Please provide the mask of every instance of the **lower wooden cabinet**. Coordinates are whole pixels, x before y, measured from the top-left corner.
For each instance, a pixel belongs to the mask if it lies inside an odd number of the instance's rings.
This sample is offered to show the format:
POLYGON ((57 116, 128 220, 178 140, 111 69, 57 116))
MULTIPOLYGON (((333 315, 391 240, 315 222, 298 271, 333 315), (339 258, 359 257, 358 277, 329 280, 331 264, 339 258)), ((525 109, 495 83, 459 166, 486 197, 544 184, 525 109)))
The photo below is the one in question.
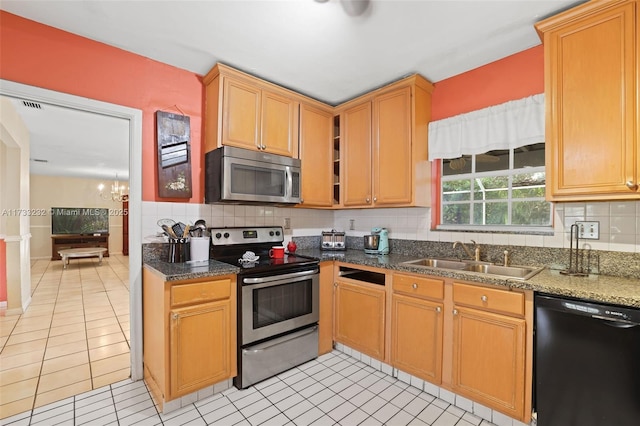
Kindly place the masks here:
POLYGON ((320 263, 320 285, 319 340, 318 349, 319 355, 330 353, 333 349, 333 304, 334 284, 333 277, 333 261, 325 261, 320 263))
POLYGON ((391 362, 394 367, 435 384, 441 384, 441 379, 443 333, 443 304, 402 295, 394 294, 392 298, 391 339, 391 362))
POLYGON ((334 333, 335 341, 341 343, 379 360, 385 360, 385 305, 386 299, 384 286, 377 288, 373 285, 369 285, 348 283, 338 280, 335 289, 335 302, 334 333))
POLYGON ((452 285, 453 308, 451 313, 453 335, 451 388, 454 392, 522 421, 528 422, 530 417, 532 376, 531 365, 532 352, 531 325, 527 329, 527 319, 532 320, 531 291, 528 297, 524 292, 455 282, 452 285))
POLYGON ((156 403, 161 411, 164 403, 237 376, 236 337, 236 275, 230 275, 182 281, 164 281, 160 275, 145 267, 143 271, 143 350, 144 378, 147 383, 156 403))
POLYGON ((333 340, 403 371, 525 423, 530 422, 532 402, 533 322, 533 292, 480 283, 460 282, 453 279, 405 272, 389 273, 387 269, 362 266, 336 262, 334 273, 333 340))
POLYGON ((231 308, 229 299, 223 301, 198 305, 172 310, 170 316, 170 395, 183 395, 196 391, 205 386, 230 378, 231 370, 230 349, 231 343, 231 308))
POLYGON ((514 418, 520 419, 523 415, 525 380, 525 335, 526 327, 525 320, 464 307, 456 307, 453 312, 453 374, 452 387, 453 391, 489 407, 496 409, 514 418))

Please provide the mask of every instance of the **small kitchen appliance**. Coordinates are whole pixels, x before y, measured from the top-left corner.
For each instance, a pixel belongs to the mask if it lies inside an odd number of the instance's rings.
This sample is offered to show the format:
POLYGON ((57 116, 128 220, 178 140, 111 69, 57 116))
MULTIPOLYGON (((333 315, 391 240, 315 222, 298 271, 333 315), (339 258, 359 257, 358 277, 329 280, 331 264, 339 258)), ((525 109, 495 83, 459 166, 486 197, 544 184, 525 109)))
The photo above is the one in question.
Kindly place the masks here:
POLYGON ((321 250, 338 250, 342 251, 346 250, 345 237, 345 231, 336 231, 334 228, 330 231, 322 231, 322 235, 321 250))
POLYGON ((301 173, 300 160, 284 156, 227 146, 205 153, 205 202, 209 203, 264 204, 287 205, 297 204, 301 202, 300 188, 301 180, 301 173))
POLYGON ((366 254, 381 255, 385 255, 389 254, 389 247, 388 232, 386 228, 376 227, 372 229, 372 235, 364 235, 364 250, 366 254))

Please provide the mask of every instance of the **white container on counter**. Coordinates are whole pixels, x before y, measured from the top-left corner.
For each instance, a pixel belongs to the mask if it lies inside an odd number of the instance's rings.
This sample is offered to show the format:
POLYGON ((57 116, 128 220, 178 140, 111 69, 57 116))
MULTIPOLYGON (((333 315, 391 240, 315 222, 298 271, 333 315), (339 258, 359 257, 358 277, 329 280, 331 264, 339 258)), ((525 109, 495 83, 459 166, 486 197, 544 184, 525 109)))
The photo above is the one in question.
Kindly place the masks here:
POLYGON ((190 261, 209 261, 209 253, 210 237, 190 237, 190 261))

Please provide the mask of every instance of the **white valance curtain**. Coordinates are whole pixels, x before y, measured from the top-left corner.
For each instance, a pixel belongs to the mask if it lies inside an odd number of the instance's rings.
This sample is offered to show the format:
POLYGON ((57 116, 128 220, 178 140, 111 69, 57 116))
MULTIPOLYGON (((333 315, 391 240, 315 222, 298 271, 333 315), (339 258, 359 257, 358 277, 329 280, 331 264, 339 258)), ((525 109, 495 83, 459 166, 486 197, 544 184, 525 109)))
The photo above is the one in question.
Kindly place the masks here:
POLYGON ((480 154, 494 150, 515 148, 545 141, 545 131, 544 94, 538 94, 529 97, 504 103, 468 113, 429 123, 429 160, 457 158, 463 155, 480 154))

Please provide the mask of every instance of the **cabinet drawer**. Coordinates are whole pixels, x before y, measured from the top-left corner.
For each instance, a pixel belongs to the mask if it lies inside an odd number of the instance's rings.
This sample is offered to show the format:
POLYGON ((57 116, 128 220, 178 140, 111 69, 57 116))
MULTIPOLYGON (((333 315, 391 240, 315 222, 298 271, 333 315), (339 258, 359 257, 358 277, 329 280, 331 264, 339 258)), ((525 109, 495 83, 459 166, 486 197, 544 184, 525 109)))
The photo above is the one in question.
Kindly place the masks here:
POLYGON ((421 297, 425 297, 437 299, 444 299, 444 280, 400 274, 393 274, 393 291, 410 295, 421 297))
POLYGON ((173 285, 171 288, 171 305, 176 306, 194 303, 198 303, 229 298, 231 293, 231 279, 220 280, 194 283, 173 285))
POLYGON ((466 305, 484 309, 520 315, 524 315, 524 294, 506 290, 496 289, 459 283, 453 283, 453 297, 454 303, 466 305))

